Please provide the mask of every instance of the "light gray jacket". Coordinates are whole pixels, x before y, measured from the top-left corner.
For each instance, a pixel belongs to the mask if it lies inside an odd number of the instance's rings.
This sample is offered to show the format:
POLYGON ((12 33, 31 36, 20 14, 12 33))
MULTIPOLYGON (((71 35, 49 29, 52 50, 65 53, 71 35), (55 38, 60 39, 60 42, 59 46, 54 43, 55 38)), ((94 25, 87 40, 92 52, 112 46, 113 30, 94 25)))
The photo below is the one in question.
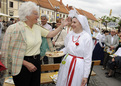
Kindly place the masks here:
POLYGON ((113 43, 112 45, 111 42, 111 38, 112 36, 111 35, 107 35, 105 39, 105 45, 109 47, 112 46, 114 46, 114 49, 115 47, 114 51, 118 45, 119 45, 119 41, 118 36, 114 36, 113 43))

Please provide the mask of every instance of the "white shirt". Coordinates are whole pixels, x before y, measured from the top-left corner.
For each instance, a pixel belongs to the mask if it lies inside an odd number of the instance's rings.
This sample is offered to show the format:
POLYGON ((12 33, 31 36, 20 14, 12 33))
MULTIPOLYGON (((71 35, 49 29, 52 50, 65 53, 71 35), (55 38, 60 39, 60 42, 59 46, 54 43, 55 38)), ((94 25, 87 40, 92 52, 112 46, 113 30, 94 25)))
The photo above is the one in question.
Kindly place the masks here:
POLYGON ((50 31, 53 31, 51 26, 50 25, 46 23, 45 25, 42 25, 44 28, 50 31))
POLYGON ((113 45, 114 36, 111 36, 111 45, 113 45))
POLYGON ((103 46, 102 43, 103 42, 104 44, 105 40, 105 34, 104 34, 102 35, 101 35, 99 39, 99 43, 101 47, 103 46))
POLYGON ((118 56, 121 56, 121 48, 118 48, 118 49, 114 54, 118 56))

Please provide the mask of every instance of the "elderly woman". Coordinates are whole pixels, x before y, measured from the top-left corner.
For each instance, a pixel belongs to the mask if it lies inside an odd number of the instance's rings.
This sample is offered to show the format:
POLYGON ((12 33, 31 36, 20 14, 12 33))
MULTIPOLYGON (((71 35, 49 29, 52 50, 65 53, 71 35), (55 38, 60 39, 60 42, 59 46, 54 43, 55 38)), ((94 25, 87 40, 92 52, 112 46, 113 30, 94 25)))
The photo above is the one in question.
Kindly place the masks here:
POLYGON ((2 61, 8 69, 6 73, 9 74, 11 74, 13 77, 13 81, 14 79, 15 86, 40 86, 40 64, 41 66, 40 57, 40 47, 42 42, 41 37, 41 36, 46 37, 54 37, 57 33, 61 31, 62 29, 68 22, 67 21, 69 20, 63 20, 63 23, 55 30, 51 32, 48 31, 37 25, 36 24, 39 17, 38 12, 38 6, 34 3, 29 1, 22 4, 19 10, 19 15, 20 21, 13 25, 9 26, 5 34, 3 39, 2 50, 2 57, 1 59, 2 61))
POLYGON ((93 48, 91 34, 87 19, 86 18, 85 16, 76 14, 75 10, 71 10, 69 15, 70 16, 72 17, 72 23, 71 25, 73 29, 72 31, 68 33, 65 39, 65 52, 67 53, 63 59, 61 64, 60 67, 57 81, 57 85, 55 86, 84 86, 86 85, 88 76, 90 72, 92 52, 93 48))

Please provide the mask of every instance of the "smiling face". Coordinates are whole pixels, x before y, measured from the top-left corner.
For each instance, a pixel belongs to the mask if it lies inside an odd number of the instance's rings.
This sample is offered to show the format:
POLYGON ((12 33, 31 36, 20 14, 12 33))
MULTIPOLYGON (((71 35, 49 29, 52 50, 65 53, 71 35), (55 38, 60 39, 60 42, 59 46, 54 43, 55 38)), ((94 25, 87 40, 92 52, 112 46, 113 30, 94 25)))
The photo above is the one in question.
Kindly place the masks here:
POLYGON ((47 21, 46 17, 41 17, 41 21, 42 25, 44 25, 48 22, 47 21))
POLYGON ((58 28, 61 24, 61 18, 60 18, 56 20, 56 25, 58 28))
POLYGON ((115 30, 112 30, 111 33, 112 36, 116 35, 115 34, 115 30))
POLYGON ((35 10, 34 9, 30 15, 26 17, 28 19, 26 20, 32 23, 30 24, 36 24, 37 22, 38 17, 39 18, 38 12, 35 10))
POLYGON ((82 27, 80 23, 77 18, 73 18, 72 21, 71 27, 72 27, 74 32, 77 33, 83 32, 82 31, 82 27))

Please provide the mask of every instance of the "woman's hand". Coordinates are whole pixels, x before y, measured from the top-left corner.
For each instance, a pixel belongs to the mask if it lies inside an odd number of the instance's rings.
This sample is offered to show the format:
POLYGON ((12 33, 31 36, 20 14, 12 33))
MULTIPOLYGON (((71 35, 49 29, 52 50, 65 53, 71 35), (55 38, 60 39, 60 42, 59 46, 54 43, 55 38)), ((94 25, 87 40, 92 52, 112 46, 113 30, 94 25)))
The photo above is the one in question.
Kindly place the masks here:
POLYGON ((83 78, 81 84, 81 86, 85 86, 87 82, 87 78, 83 78))
POLYGON ((35 72, 37 69, 33 64, 24 60, 23 63, 24 66, 31 72, 35 72))
POLYGON ((55 42, 54 41, 52 42, 55 47, 55 42))
POLYGON ((112 58, 112 62, 116 61, 114 60, 116 59, 112 58))
POLYGON ((114 48, 114 46, 110 46, 110 50, 113 50, 114 48))
POLYGON ((104 46, 101 47, 104 48, 104 46))
POLYGON ((64 20, 63 18, 61 21, 61 26, 63 26, 63 27, 67 25, 68 25, 69 22, 71 22, 71 18, 69 17, 64 20))

